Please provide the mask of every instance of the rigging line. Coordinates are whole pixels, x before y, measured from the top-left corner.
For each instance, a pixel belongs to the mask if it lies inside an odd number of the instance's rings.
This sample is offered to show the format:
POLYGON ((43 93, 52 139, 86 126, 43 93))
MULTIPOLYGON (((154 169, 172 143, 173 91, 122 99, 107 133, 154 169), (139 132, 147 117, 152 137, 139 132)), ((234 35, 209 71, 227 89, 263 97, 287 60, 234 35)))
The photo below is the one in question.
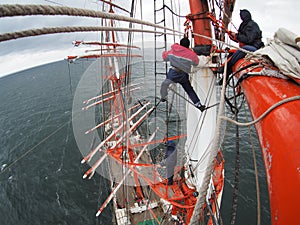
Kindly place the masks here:
MULTIPOLYGON (((211 178, 211 175, 213 171, 214 160, 217 154, 219 148, 218 144, 220 137, 220 129, 218 129, 217 128, 214 138, 213 138, 211 150, 208 157, 209 157, 208 162, 207 168, 204 174, 203 181, 199 188, 199 196, 195 205, 190 224, 197 224, 197 221, 199 221, 200 214, 196 213, 201 211, 204 205, 210 182, 211 178)), ((220 128, 221 124, 221 116, 224 112, 224 100, 225 96, 227 73, 226 75, 227 69, 227 61, 225 61, 224 70, 224 77, 223 81, 221 94, 220 105, 218 113, 216 127, 220 128)))
POLYGON ((68 71, 69 83, 70 93, 73 98, 72 87, 72 83, 71 74, 70 67, 70 63, 68 60, 67 64, 68 62, 68 71))
MULTIPOLYGON (((129 76, 127 75, 131 73, 132 66, 131 68, 132 57, 131 56, 132 50, 131 48, 127 48, 127 52, 128 56, 126 57, 125 64, 125 81, 126 87, 123 93, 125 94, 127 98, 130 97, 130 89, 128 84, 131 82, 131 76, 129 76)), ((128 103, 129 102, 125 101, 123 94, 122 96, 122 90, 120 90, 120 94, 122 99, 123 105, 124 109, 125 107, 125 112, 123 120, 127 120, 128 116, 129 118, 127 107, 128 107, 128 103)), ((130 17, 134 17, 136 7, 136 3, 135 0, 132 0, 131 3, 130 17)), ((130 46, 134 45, 133 44, 133 35, 131 31, 129 31, 127 37, 127 44, 130 46)), ((128 151, 129 141, 129 137, 127 137, 126 140, 127 146, 126 150, 128 151)), ((131 21, 129 24, 129 28, 131 29, 133 28, 133 24, 131 21)), ((130 124, 127 124, 127 128, 125 129, 129 129, 130 124)))
POLYGON ((195 36, 198 36, 209 40, 216 41, 214 42, 225 44, 225 45, 230 47, 241 51, 247 54, 251 55, 255 55, 255 53, 253 52, 248 51, 244 49, 230 44, 220 40, 213 38, 212 38, 208 36, 203 35, 196 33, 193 32, 192 34, 195 36))
MULTIPOLYGON (((179 93, 172 88, 168 88, 172 91, 178 96, 183 99, 187 102, 189 103, 195 107, 196 107, 195 104, 188 99, 184 96, 179 93)), ((198 120, 196 129, 198 129, 199 125, 200 127, 200 129, 199 127, 200 131, 203 124, 203 121, 201 125, 200 125, 199 121, 201 121, 202 115, 205 115, 203 114, 202 113, 198 120)), ((194 140, 194 139, 197 134, 195 133, 194 133, 192 138, 190 139, 193 140, 194 140)), ((196 141, 195 143, 194 141, 193 152, 195 149, 196 141)), ((190 148, 192 148, 192 146, 187 147, 190 148)), ((197 109, 198 111, 198 108, 197 109)))
POLYGON ((0 172, 0 176, 7 170, 17 163, 19 161, 22 159, 37 148, 39 146, 46 141, 51 137, 54 135, 64 127, 71 122, 71 118, 70 120, 61 126, 59 127, 43 139, 38 143, 28 150, 23 154, 11 163, 0 172))
MULTIPOLYGON (((0 42, 8 41, 10 40, 28 37, 43 35, 50 34, 64 33, 83 32, 89 32, 106 31, 133 32, 137 32, 142 33, 140 32, 151 33, 155 33, 160 34, 165 32, 159 31, 158 31, 139 29, 126 28, 118 27, 103 27, 95 26, 97 27, 91 26, 80 26, 78 27, 53 27, 36 29, 32 29, 14 32, 6 33, 0 35, 0 42)), ((174 34, 168 33, 164 33, 168 35, 172 35, 174 34)))
MULTIPOLYGON (((24 16, 27 15, 59 15, 76 16, 89 17, 98 18, 111 19, 142 24, 149 26, 166 30, 173 32, 175 32, 179 35, 183 35, 185 32, 180 32, 169 28, 164 26, 157 25, 149 22, 140 20, 125 16, 119 15, 114 13, 110 13, 83 9, 66 7, 55 6, 39 5, 0 5, 0 17, 24 16)), ((247 53, 253 55, 254 53, 245 50, 216 39, 210 37, 195 33, 192 35, 198 36, 218 42, 221 42, 229 46, 237 49, 247 53)))
POLYGON ((164 4, 162 8, 158 10, 158 11, 164 8, 166 8, 174 15, 181 18, 186 18, 186 16, 183 16, 176 13, 168 6, 164 4))
MULTIPOLYGON (((145 62, 146 64, 145 59, 145 42, 144 33, 142 33, 142 51, 143 55, 142 53, 143 59, 142 57, 143 61, 143 65, 144 75, 144 79, 146 76, 146 66, 145 62)), ((143 14, 142 12, 143 6, 142 2, 144 1, 140 0, 140 16, 142 21, 143 19, 143 14)), ((141 29, 143 29, 143 25, 141 25, 141 29)))
MULTIPOLYGON (((161 100, 160 98, 158 101, 153 107, 149 113, 149 116, 148 114, 147 118, 151 116, 150 115, 154 112, 152 111, 156 111, 157 106, 160 104, 161 100)), ((134 132, 139 129, 139 127, 143 124, 145 120, 144 120, 132 131, 134 132)))
POLYGON ((247 123, 241 123, 234 120, 230 118, 224 116, 220 116, 221 119, 226 120, 236 125, 241 126, 250 126, 258 122, 264 118, 268 114, 273 110, 278 107, 286 103, 297 100, 300 100, 300 96, 294 96, 280 101, 273 105, 269 108, 259 117, 257 119, 247 123))
MULTIPOLYGON (((213 88, 215 81, 214 83, 215 79, 215 76, 212 77, 214 78, 212 78, 209 86, 208 93, 206 96, 205 100, 204 101, 204 105, 208 102, 209 96, 211 97, 213 92, 213 88)), ((194 75, 199 71, 197 71, 193 73, 193 76, 190 76, 193 81, 195 82, 196 86, 197 87, 201 86, 200 87, 202 86, 198 84, 200 83, 196 81, 198 80, 194 79, 194 75)), ((207 110, 207 107, 206 108, 207 110)))
POLYGON ((44 0, 44 1, 52 3, 58 5, 63 6, 63 4, 53 1, 49 0, 44 0))
MULTIPOLYGON (((259 180, 258 175, 258 169, 257 164, 255 151, 254 146, 253 139, 250 126, 249 128, 248 126, 249 135, 251 144, 252 155, 253 159, 253 164, 255 173, 256 189, 257 207, 257 225, 260 225, 261 223, 261 214, 260 207, 261 209, 260 196, 259 180)), ((245 105, 244 104, 244 109, 246 117, 246 120, 248 120, 248 114, 247 114, 245 109, 245 105)))
MULTIPOLYGON (((236 146, 235 167, 234 174, 234 186, 232 200, 231 217, 230 224, 233 225, 235 224, 237 212, 238 200, 238 193, 239 175, 240 163, 239 138, 239 126, 235 125, 236 131, 236 136, 235 140, 236 146)), ((238 121, 238 111, 236 110, 234 114, 236 121, 238 121)), ((237 107, 237 100, 238 99, 234 98, 234 105, 236 109, 237 107)), ((235 89, 233 89, 234 95, 235 97, 235 89)), ((233 79, 232 82, 233 83, 234 83, 233 79)))
MULTIPOLYGON (((234 76, 242 71, 247 69, 251 67, 254 67, 250 69, 252 70, 254 69, 258 66, 260 66, 260 63, 256 62, 252 62, 254 63, 247 64, 247 65, 240 68, 236 71, 231 74, 228 79, 229 80, 233 79, 234 76)), ((233 83, 232 87, 236 87, 245 79, 242 75, 238 80, 236 84, 234 85, 233 83)))
MULTIPOLYGON (((227 98, 227 100, 231 100, 236 97, 240 97, 238 96, 243 95, 243 94, 241 91, 239 94, 232 96, 229 98, 227 98)), ((221 102, 217 102, 213 104, 206 107, 206 109, 208 109, 219 105, 220 103, 221 102)))
POLYGON ((187 102, 196 107, 194 103, 187 98, 176 91, 172 88, 169 88, 169 91, 170 89, 173 93, 174 91, 174 95, 175 94, 186 101, 187 102))
MULTIPOLYGON (((130 65, 132 57, 131 56, 132 50, 131 48, 127 48, 127 51, 128 57, 126 57, 125 65, 125 74, 127 75, 127 73, 129 74, 131 69, 131 65, 130 65)), ((133 35, 131 31, 129 31, 127 35, 127 44, 130 46, 134 45, 133 44, 133 35)), ((135 6, 135 0, 132 0, 131 2, 131 6, 130 17, 134 17, 136 7, 135 6)), ((125 84, 127 85, 131 80, 131 76, 127 76, 125 76, 125 84)), ((133 28, 133 24, 131 21, 129 24, 129 28, 131 29, 133 28)))
MULTIPOLYGON (((204 104, 205 104, 210 101, 211 98, 213 93, 215 80, 215 76, 213 76, 210 83, 208 93, 205 99, 204 104)), ((198 127, 199 127, 200 131, 202 129, 204 122, 204 118, 199 126, 198 126, 198 124, 196 129, 198 129, 198 127)), ((196 141, 192 143, 194 143, 194 145, 192 149, 194 150, 190 151, 191 155, 196 149, 197 151, 196 145, 196 141)), ((197 140, 199 137, 200 136, 196 134, 196 133, 194 133, 192 139, 193 141, 196 137, 197 140)), ((206 115, 207 109, 206 107, 203 117, 207 116, 206 115)), ((200 116, 199 121, 201 121, 201 117, 200 116)), ((192 146, 189 146, 190 149, 192 146)), ((198 85, 197 82, 196 84, 198 85)))
POLYGON ((218 225, 218 223, 216 219, 212 209, 212 205, 209 200, 206 200, 206 205, 208 209, 210 215, 211 221, 212 219, 212 224, 214 225, 218 225))
POLYGON ((172 97, 170 103, 171 104, 166 104, 166 124, 167 122, 166 131, 166 136, 165 134, 167 141, 169 137, 169 123, 171 111, 173 107, 174 98, 175 94, 173 92, 172 97))
MULTIPOLYGON (((175 1, 175 0, 174 1, 174 7, 175 7, 177 12, 181 13, 180 0, 175 1)), ((182 19, 179 17, 177 17, 177 28, 178 30, 182 29, 181 26, 182 23, 183 25, 182 19)))
MULTIPOLYGON (((213 144, 212 141, 211 141, 205 150, 204 154, 202 154, 200 159, 196 160, 197 162, 197 163, 192 170, 192 172, 196 173, 195 172, 197 169, 202 163, 209 155, 209 151, 206 150, 209 149, 212 145, 213 144)), ((195 161, 194 159, 190 159, 190 161, 195 161)), ((203 168, 205 169, 202 169, 203 172, 206 168, 203 168)))
MULTIPOLYGON (((177 92, 173 89, 171 89, 176 95, 183 99, 187 102, 193 105, 195 104, 193 103, 188 99, 186 98, 182 95, 177 92)), ((196 135, 196 133, 194 133, 192 138, 190 139, 193 140, 194 140, 196 135)), ((195 143, 194 141, 193 152, 195 149, 196 141, 195 143)), ((196 129, 198 129, 200 123, 198 122, 197 125, 196 129)), ((190 161, 192 160, 188 154, 188 160, 190 161)), ((200 121, 202 117, 202 114, 199 118, 199 120, 197 120, 200 121)), ((203 121, 202 124, 201 124, 199 129, 201 130, 201 126, 203 125, 203 121)), ((192 148, 192 146, 188 146, 188 149, 192 148)), ((197 166, 196 167, 197 169, 197 166)), ((195 172, 195 169, 194 170, 195 172)))
POLYGON ((175 32, 179 34, 183 34, 183 32, 176 31, 169 28, 165 26, 161 26, 150 22, 144 21, 126 16, 115 14, 117 13, 110 13, 99 11, 87 10, 85 9, 66 7, 50 6, 44 5, 0 5, 0 17, 6 17, 36 15, 47 15, 51 16, 56 15, 64 15, 69 16, 86 17, 99 18, 116 20, 136 23, 139 24, 143 24, 152 27, 170 31, 175 32))
POLYGON ((216 224, 220 225, 224 225, 221 213, 220 207, 218 203, 218 200, 216 195, 216 191, 214 190, 212 195, 214 196, 214 204, 216 205, 217 217, 218 223, 216 224))
MULTIPOLYGON (((175 24, 174 19, 175 21, 174 17, 174 14, 173 14, 172 15, 172 29, 175 30, 175 24)), ((173 41, 175 44, 175 33, 173 36, 173 41)), ((173 7, 173 1, 170 2, 172 9, 173 7)), ((164 8, 165 6, 173 13, 169 7, 165 5, 164 4, 164 8)))

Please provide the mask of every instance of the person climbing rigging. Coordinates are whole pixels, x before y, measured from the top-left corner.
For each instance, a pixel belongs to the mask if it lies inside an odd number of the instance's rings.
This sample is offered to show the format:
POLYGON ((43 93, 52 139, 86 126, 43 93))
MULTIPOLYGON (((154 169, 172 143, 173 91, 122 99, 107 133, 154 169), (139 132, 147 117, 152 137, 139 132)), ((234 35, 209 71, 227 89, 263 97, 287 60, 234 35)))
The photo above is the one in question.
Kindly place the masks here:
POLYGON ((172 45, 170 50, 162 52, 162 57, 164 61, 170 61, 171 68, 170 68, 166 79, 162 82, 160 91, 161 97, 161 101, 163 102, 167 100, 168 90, 169 85, 174 82, 175 83, 179 83, 184 89, 194 104, 201 112, 205 110, 205 105, 202 105, 200 100, 194 90, 189 80, 189 74, 191 70, 192 65, 196 66, 199 62, 199 59, 196 53, 189 48, 190 42, 188 38, 185 37, 180 40, 180 44, 176 43, 172 45))
POLYGON ((174 170, 177 162, 177 157, 176 144, 175 142, 171 140, 172 141, 167 141, 166 146, 167 144, 167 149, 165 154, 166 166, 167 171, 168 185, 173 185, 174 170))
MULTIPOLYGON (((239 45, 241 48, 251 52, 253 52, 263 47, 264 47, 264 43, 262 41, 262 32, 259 27, 257 23, 254 21, 253 22, 251 14, 247 9, 243 9, 241 10, 240 11, 240 17, 242 21, 242 22, 239 27, 237 33, 233 32, 229 32, 229 38, 234 41, 239 43, 239 45)), ((244 58, 246 55, 246 53, 240 50, 237 50, 231 57, 227 63, 227 78, 232 72, 232 68, 235 63, 240 59, 244 58)), ((223 73, 224 71, 224 67, 220 67, 216 72, 217 73, 223 73)), ((223 80, 221 79, 220 83, 223 80)))

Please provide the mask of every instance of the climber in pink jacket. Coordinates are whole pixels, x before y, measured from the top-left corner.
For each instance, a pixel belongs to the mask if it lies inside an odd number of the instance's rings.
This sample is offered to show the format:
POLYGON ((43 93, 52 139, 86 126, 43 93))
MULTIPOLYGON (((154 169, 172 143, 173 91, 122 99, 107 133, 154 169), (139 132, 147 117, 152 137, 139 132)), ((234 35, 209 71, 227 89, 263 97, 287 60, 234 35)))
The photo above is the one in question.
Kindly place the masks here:
POLYGON ((194 66, 198 65, 199 61, 197 54, 189 48, 190 42, 188 38, 182 38, 179 45, 176 43, 171 46, 171 50, 163 52, 162 57, 164 61, 170 61, 171 68, 170 68, 166 79, 162 82, 160 91, 161 95, 161 100, 162 102, 166 101, 167 97, 167 90, 169 86, 172 82, 180 83, 196 107, 202 111, 204 111, 206 107, 202 105, 200 100, 194 90, 189 80, 189 74, 187 74, 191 72, 191 66, 194 65, 194 66))

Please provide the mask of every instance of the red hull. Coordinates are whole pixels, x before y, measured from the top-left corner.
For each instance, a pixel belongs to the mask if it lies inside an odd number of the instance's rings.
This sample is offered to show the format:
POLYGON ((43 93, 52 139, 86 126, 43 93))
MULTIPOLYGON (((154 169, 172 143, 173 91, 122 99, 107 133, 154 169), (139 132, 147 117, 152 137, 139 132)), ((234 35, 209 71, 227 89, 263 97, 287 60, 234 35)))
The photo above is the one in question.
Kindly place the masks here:
MULTIPOLYGON (((263 155, 267 178, 271 208, 272 225, 300 224, 300 218, 298 214, 299 210, 298 204, 300 201, 300 145, 298 141, 300 141, 300 100, 296 100, 284 104, 276 108, 261 121, 255 125, 259 139, 263 155)), ((247 99, 248 104, 254 119, 256 119, 264 113, 270 107, 282 100, 292 97, 300 95, 300 86, 292 82, 282 79, 259 76, 248 78, 243 81, 241 85, 247 99)), ((242 59, 236 64, 236 70, 241 65, 242 59)))

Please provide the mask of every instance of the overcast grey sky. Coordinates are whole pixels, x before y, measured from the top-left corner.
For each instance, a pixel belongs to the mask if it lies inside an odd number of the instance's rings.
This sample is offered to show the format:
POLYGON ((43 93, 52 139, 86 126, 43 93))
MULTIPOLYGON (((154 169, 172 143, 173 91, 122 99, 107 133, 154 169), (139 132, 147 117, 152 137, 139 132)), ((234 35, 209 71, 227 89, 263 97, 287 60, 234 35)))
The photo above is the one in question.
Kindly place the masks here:
MULTIPOLYGON (((97 34, 79 33, 73 33, 71 34, 64 34, 25 38, 16 40, 8 41, 0 43, 0 69, 1 67, 0 76, 2 76, 29 67, 54 61, 60 60, 76 51, 72 45, 72 40, 95 40, 97 34)), ((236 27, 240 25, 239 9, 248 9, 251 13, 253 18, 259 25, 263 33, 264 42, 268 38, 272 38, 275 32, 278 28, 283 27, 290 30, 299 35, 300 35, 300 28, 298 24, 300 20, 300 16, 298 11, 300 8, 300 1, 296 0, 246 0, 237 0, 233 17, 233 22, 236 27)), ((48 17, 38 16, 34 20, 30 17, 0 18, 0 33, 10 32, 20 30, 24 30, 34 28, 68 26, 78 26, 82 25, 91 26, 95 26, 99 23, 94 19, 85 19, 83 20, 79 18, 58 16, 54 17, 48 17)), ((53 0, 49 1, 41 0, 1 0, 1 4, 43 4, 56 5, 51 2, 56 2, 62 5, 69 6, 71 1, 73 7, 96 9, 95 0, 53 0)), ((152 16, 153 8, 153 1, 143 0, 143 7, 150 9, 143 14, 144 19, 153 22, 152 16)), ((188 0, 179 0, 181 9, 187 9, 188 0), (186 1, 186 4, 181 4, 186 1)), ((122 2, 120 5, 129 4, 127 0, 119 0, 116 2, 122 2)))

